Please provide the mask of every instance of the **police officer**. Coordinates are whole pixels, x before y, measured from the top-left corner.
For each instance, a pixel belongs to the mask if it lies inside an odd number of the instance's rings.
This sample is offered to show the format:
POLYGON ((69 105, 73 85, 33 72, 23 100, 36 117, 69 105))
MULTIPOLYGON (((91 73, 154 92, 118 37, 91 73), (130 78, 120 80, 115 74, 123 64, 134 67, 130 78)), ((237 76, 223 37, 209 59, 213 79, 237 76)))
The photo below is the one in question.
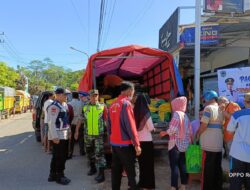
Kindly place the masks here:
MULTIPOLYGON (((98 102, 99 94, 98 90, 94 89, 89 92, 90 97, 90 101, 86 103, 83 107, 84 132, 85 146, 88 159, 90 165, 90 169, 88 173, 89 177, 93 175, 97 172, 96 167, 97 166, 99 170, 99 175, 94 179, 99 183, 103 182, 105 180, 104 171, 105 166, 106 168, 106 163, 104 155, 104 131, 105 121, 107 117, 107 109, 104 104, 102 104, 98 102)), ((79 134, 78 129, 77 130, 76 128, 75 137, 77 139, 79 134)), ((81 126, 78 124, 77 128, 81 126)))
POLYGON ((228 99, 232 101, 237 102, 238 98, 238 93, 237 91, 233 89, 234 81, 234 79, 232 78, 228 78, 225 80, 226 86, 227 84, 227 89, 222 91, 222 92, 221 96, 225 96, 228 99))
POLYGON ((52 153, 52 157, 50 167, 50 174, 48 180, 50 182, 55 181, 60 184, 65 185, 69 184, 71 180, 64 176, 64 172, 68 151, 68 145, 69 141, 68 140, 70 136, 70 130, 68 122, 67 111, 65 107, 63 105, 64 100, 65 102, 66 91, 62 88, 58 88, 55 92, 56 96, 55 101, 49 106, 47 110, 48 112, 48 122, 49 126, 48 135, 48 139, 52 141, 53 149, 52 153))

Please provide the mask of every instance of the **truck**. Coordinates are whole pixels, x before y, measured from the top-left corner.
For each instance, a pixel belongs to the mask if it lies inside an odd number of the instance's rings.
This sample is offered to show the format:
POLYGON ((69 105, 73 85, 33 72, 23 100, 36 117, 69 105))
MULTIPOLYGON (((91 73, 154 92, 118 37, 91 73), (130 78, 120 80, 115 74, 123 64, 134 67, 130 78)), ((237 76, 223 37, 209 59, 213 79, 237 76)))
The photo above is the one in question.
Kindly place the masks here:
POLYGON ((15 102, 15 106, 16 110, 14 111, 21 113, 26 113, 29 108, 30 104, 30 96, 27 92, 20 90, 16 90, 15 102))
POLYGON ((7 119, 12 113, 14 109, 15 96, 16 94, 15 89, 8 87, 3 87, 5 86, 1 87, 0 88, 0 119, 5 118, 7 119))
MULTIPOLYGON (((120 47, 99 52, 93 55, 89 58, 87 66, 79 85, 78 91, 83 92, 88 92, 89 90, 94 88, 99 90, 100 97, 113 98, 111 92, 108 96, 102 93, 105 92, 104 78, 108 75, 116 75, 124 80, 131 81, 137 85, 143 87, 147 94, 153 99, 159 99, 163 100, 169 104, 172 99, 179 95, 183 94, 183 84, 178 70, 174 62, 173 57, 170 53, 157 49, 135 45, 129 45, 131 46, 120 47)), ((166 129, 168 126, 168 122, 155 122, 156 131, 153 135, 154 148, 159 149, 166 148, 168 140, 159 138, 159 132, 166 129)), ((105 148, 109 149, 107 142, 105 148)))

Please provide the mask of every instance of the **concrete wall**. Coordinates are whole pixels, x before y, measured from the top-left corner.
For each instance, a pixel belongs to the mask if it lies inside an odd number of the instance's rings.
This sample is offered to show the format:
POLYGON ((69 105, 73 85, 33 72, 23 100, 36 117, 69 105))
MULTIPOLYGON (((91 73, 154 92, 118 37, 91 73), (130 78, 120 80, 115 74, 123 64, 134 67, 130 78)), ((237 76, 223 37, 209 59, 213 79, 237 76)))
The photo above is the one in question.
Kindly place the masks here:
POLYGON ((229 47, 231 48, 226 48, 220 49, 212 53, 207 57, 201 59, 201 72, 204 72, 209 71, 213 72, 216 68, 225 66, 242 61, 248 59, 249 55, 249 48, 244 48, 234 47, 236 48, 229 47))

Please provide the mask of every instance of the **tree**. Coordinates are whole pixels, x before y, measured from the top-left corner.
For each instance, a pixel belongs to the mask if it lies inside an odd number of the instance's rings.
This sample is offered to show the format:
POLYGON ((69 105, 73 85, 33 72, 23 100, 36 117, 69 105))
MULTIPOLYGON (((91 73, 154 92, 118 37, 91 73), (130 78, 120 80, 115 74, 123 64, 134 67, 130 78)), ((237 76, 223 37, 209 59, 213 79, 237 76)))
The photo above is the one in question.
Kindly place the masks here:
POLYGON ((15 69, 12 68, 7 66, 7 64, 3 62, 0 62, 0 85, 2 86, 6 86, 15 88, 16 86, 16 81, 19 81, 20 80, 20 76, 19 75, 15 70, 15 69))
POLYGON ((73 71, 70 69, 66 69, 61 66, 56 66, 50 58, 46 58, 43 60, 35 60, 31 61, 27 67, 18 67, 18 71, 16 71, 12 68, 8 67, 5 63, 0 62, 0 73, 1 71, 0 80, 0 85, 14 87, 14 88, 24 90, 27 82, 26 77, 28 78, 29 89, 29 93, 33 95, 34 94, 38 94, 43 91, 48 90, 53 90, 54 86, 66 88, 72 91, 77 90, 84 71, 82 70, 77 71, 73 71))

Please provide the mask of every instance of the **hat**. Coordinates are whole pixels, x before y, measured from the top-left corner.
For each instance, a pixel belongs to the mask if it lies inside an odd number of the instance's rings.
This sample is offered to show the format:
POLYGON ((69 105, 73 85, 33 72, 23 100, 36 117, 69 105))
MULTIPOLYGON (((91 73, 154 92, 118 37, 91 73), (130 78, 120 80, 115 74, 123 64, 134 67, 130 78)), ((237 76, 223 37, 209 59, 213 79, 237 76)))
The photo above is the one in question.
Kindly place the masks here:
POLYGON ((218 97, 218 96, 217 92, 216 92, 212 90, 210 91, 208 91, 204 93, 203 97, 206 102, 207 102, 213 99, 217 99, 218 97))
POLYGON ((55 90, 55 94, 66 94, 66 93, 65 89, 61 88, 58 88, 55 90))
POLYGON ((234 79, 232 78, 227 78, 225 81, 225 83, 229 84, 233 84, 234 83, 234 79))
POLYGON ((79 92, 79 96, 85 97, 89 96, 89 93, 87 92, 79 92))
POLYGON ((89 91, 90 96, 95 94, 98 95, 99 95, 99 91, 97 89, 93 89, 89 91))
POLYGON ((246 102, 250 102, 250 92, 249 92, 244 95, 244 99, 246 102))

